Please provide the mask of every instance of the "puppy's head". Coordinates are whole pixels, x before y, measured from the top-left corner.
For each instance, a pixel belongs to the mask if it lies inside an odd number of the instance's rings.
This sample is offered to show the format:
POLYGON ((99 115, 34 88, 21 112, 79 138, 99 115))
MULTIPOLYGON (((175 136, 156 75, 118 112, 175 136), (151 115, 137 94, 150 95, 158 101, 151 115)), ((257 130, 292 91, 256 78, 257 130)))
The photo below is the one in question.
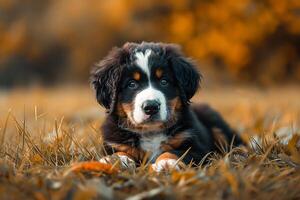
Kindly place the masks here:
POLYGON ((101 61, 97 64, 92 72, 91 79, 95 89, 98 102, 106 108, 109 112, 118 116, 123 125, 145 132, 158 130, 168 127, 176 121, 182 107, 188 105, 191 98, 192 98, 199 86, 200 76, 195 67, 192 61, 184 57, 178 46, 172 44, 152 43, 146 43, 144 42, 140 44, 132 43, 127 43, 121 48, 115 48, 101 61))

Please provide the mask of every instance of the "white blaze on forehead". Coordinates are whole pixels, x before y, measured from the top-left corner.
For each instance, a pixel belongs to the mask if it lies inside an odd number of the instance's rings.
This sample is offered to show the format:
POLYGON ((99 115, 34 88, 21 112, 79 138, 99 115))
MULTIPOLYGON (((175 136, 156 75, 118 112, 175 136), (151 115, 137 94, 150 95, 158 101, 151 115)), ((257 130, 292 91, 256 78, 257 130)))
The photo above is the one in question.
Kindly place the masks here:
POLYGON ((137 94, 134 101, 134 105, 133 118, 136 123, 140 123, 149 118, 150 116, 145 114, 142 108, 142 104, 147 100, 157 100, 160 104, 160 108, 159 113, 161 121, 162 120, 166 120, 167 116, 167 110, 166 99, 163 93, 162 92, 151 87, 151 85, 146 89, 142 90, 141 92, 137 94))
POLYGON ((150 54, 151 56, 151 51, 152 50, 148 49, 144 52, 146 53, 141 52, 137 52, 135 53, 136 61, 135 61, 139 68, 140 67, 147 75, 149 79, 150 77, 150 69, 148 64, 149 58, 150 54))
POLYGON ((161 120, 166 120, 167 116, 167 104, 165 96, 162 92, 152 87, 150 78, 151 78, 150 68, 149 63, 149 57, 152 53, 151 49, 147 49, 143 54, 142 50, 135 53, 135 58, 136 58, 135 62, 140 69, 147 74, 149 87, 143 90, 137 94, 134 100, 134 104, 133 119, 136 123, 141 123, 149 118, 150 116, 145 114, 142 108, 142 105, 145 101, 150 100, 155 100, 159 102, 160 104, 160 109, 158 114, 159 114, 161 120))

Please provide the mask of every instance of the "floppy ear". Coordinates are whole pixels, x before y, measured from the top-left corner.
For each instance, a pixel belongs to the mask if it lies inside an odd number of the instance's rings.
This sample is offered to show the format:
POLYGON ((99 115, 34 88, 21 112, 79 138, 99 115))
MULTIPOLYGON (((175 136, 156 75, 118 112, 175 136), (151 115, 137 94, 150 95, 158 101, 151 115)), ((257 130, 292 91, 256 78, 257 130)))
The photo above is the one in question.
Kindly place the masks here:
POLYGON ((118 88, 122 73, 124 60, 125 60, 125 53, 123 49, 115 47, 109 53, 105 58, 95 65, 91 72, 91 82, 95 90, 98 103, 103 106, 107 109, 109 113, 113 112, 115 105, 117 97, 118 88))
POLYGON ((188 104, 189 102, 190 104, 190 99, 193 97, 200 85, 199 85, 202 77, 200 73, 197 71, 195 63, 190 59, 185 57, 180 50, 180 46, 172 44, 168 44, 166 45, 165 46, 166 54, 168 57, 169 63, 173 69, 174 75, 177 81, 181 91, 181 97, 184 103, 188 104))

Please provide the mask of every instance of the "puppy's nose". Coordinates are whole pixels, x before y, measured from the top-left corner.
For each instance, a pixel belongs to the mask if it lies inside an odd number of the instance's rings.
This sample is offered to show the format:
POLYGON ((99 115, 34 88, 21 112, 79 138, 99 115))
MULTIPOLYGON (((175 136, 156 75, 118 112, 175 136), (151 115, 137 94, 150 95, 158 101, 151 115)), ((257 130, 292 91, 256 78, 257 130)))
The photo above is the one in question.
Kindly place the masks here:
POLYGON ((142 105, 142 109, 143 109, 145 114, 149 115, 153 115, 157 113, 158 113, 158 112, 160 108, 160 103, 156 100, 149 100, 145 101, 142 105))

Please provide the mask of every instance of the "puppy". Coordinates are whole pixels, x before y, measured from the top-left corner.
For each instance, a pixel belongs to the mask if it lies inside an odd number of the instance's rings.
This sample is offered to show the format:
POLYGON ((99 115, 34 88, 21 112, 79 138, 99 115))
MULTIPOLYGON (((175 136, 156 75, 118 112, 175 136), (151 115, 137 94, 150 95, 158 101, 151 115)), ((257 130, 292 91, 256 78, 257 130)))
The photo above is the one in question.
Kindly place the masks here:
MULTIPOLYGON (((229 143, 233 142, 234 146, 243 143, 240 139, 216 111, 205 105, 198 105, 192 106, 190 101, 199 87, 201 76, 192 60, 184 56, 177 45, 171 44, 143 42, 139 44, 135 43, 127 43, 121 48, 113 48, 105 58, 94 66, 91 75, 91 82, 95 90, 97 101, 107 109, 107 117, 102 127, 102 132, 106 153, 117 155, 126 167, 129 162, 139 164, 147 156, 148 161, 152 163, 153 170, 160 171, 172 168, 178 168, 178 158, 184 156, 181 161, 186 164, 192 163, 197 164, 210 152, 218 151, 217 142, 218 138, 222 138, 229 143)), ((112 162, 108 157, 104 157, 100 162, 112 162)))

